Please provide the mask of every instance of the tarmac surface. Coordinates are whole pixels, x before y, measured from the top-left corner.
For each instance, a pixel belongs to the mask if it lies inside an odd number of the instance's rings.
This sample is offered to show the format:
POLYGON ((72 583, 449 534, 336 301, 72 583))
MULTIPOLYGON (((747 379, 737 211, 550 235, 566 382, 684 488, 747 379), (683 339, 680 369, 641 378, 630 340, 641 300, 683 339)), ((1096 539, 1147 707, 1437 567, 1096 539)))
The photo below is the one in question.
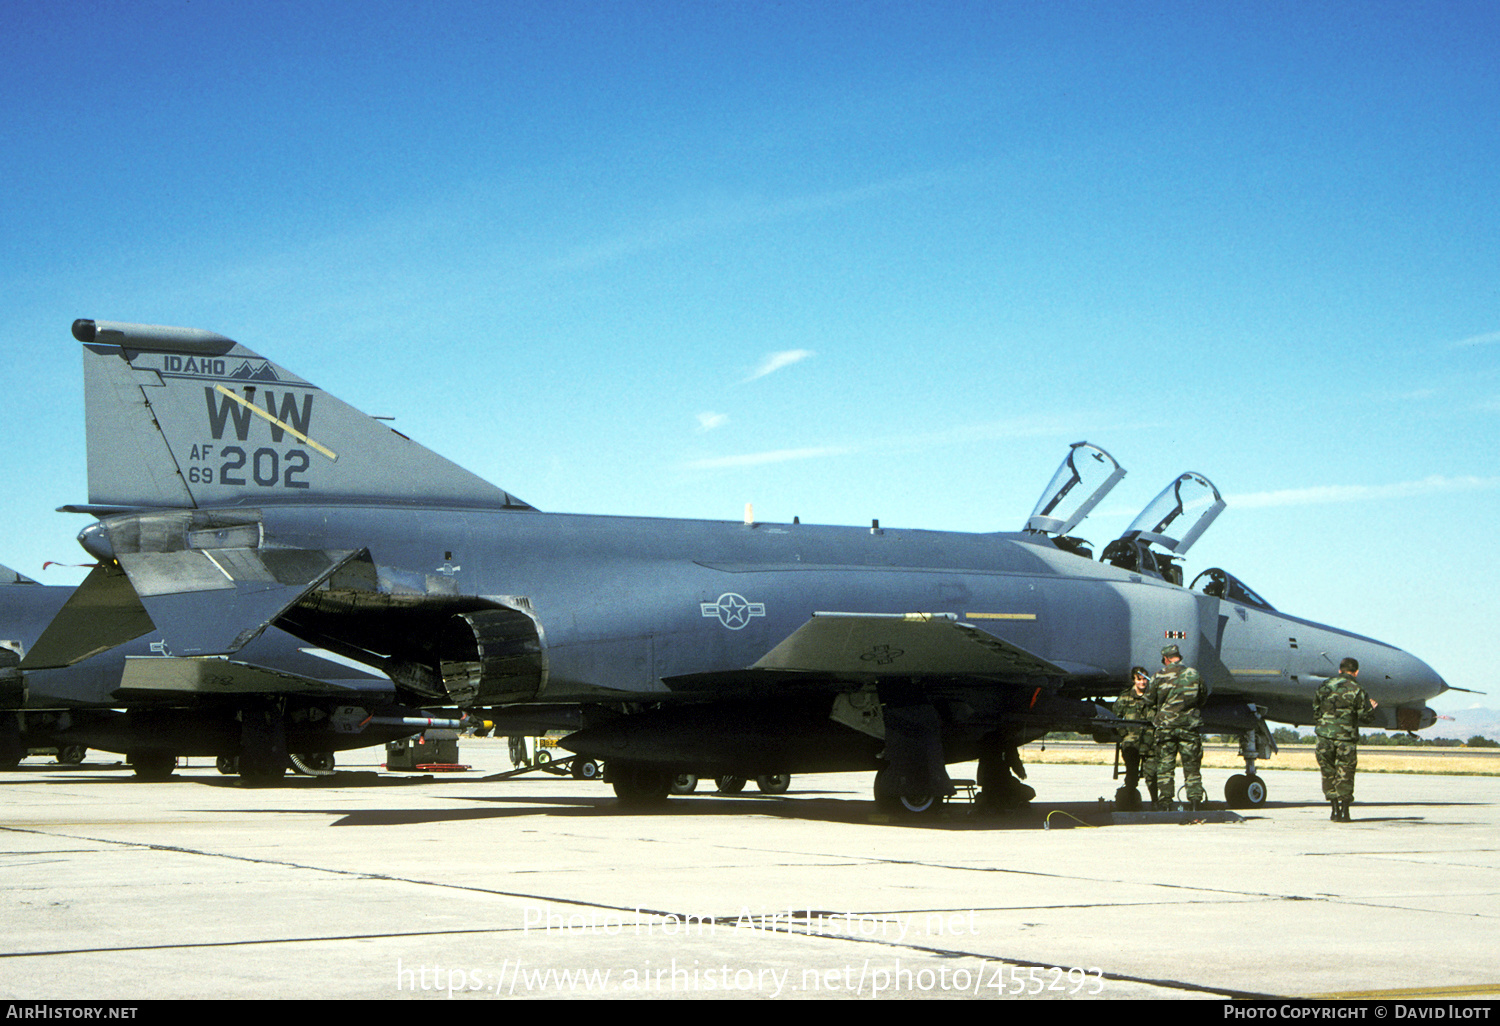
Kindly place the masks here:
MULTIPOLYGON (((714 795, 712 782, 654 812, 620 811, 607 785, 550 775, 486 780, 510 767, 504 741, 464 739, 460 758, 475 768, 462 774, 389 774, 377 749, 342 754, 336 775, 252 789, 197 759, 169 782, 141 783, 102 752, 73 768, 36 756, 0 777, 0 997, 11 999, 284 998, 830 997, 1133 998, 1307 997, 1493 1000, 1500 992, 1500 787, 1494 777, 1375 774, 1360 776, 1353 824, 1331 824, 1315 773, 1264 768, 1270 801, 1237 822, 1112 825, 1108 767, 1036 764, 1028 780, 1040 794, 1027 812, 981 819, 957 801, 937 817, 893 821, 874 812, 868 773, 797 776, 785 796, 714 795)), ((1205 773, 1212 794, 1228 773, 1205 773)))

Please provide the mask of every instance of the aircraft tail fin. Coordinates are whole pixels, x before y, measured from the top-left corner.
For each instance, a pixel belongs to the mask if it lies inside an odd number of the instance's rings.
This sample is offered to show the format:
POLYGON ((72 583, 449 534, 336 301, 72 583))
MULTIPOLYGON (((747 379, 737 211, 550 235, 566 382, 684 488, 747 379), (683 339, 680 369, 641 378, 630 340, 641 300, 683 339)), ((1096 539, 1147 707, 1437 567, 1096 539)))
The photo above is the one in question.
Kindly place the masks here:
POLYGON ((78 319, 72 333, 84 346, 90 504, 96 507, 177 508, 334 500, 341 503, 398 503, 446 507, 531 509, 527 504, 227 337, 196 329, 78 319))

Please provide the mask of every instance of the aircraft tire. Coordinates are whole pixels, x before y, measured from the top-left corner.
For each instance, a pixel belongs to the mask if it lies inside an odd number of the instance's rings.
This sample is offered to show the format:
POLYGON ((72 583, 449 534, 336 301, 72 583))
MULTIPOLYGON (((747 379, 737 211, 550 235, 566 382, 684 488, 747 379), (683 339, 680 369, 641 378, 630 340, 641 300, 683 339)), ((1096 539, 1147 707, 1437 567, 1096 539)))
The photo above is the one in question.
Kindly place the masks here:
POLYGON ((67 745, 59 748, 56 756, 58 764, 69 765, 79 765, 84 761, 87 750, 85 746, 79 745, 67 745))
POLYGON ((876 795, 876 808, 885 813, 906 818, 913 818, 937 815, 943 807, 943 800, 935 795, 876 795))
POLYGON ((611 782, 617 797, 622 804, 638 806, 662 805, 670 795, 673 776, 666 770, 654 765, 628 762, 614 764, 611 773, 613 778, 611 782))
POLYGON ((282 780, 287 769, 286 760, 269 754, 256 755, 243 754, 238 758, 239 775, 242 784, 256 786, 273 784, 282 780))
POLYGON ((571 774, 575 779, 590 780, 598 780, 603 774, 603 768, 600 762, 594 759, 585 759, 581 757, 576 757, 571 766, 571 774))
POLYGON ((1142 801, 1139 791, 1135 788, 1127 788, 1122 786, 1117 791, 1115 797, 1115 804, 1118 811, 1127 812, 1141 811, 1142 801))
POLYGON ((172 753, 152 752, 134 752, 127 755, 127 761, 132 767, 137 778, 143 781, 155 782, 167 780, 173 776, 176 766, 176 756, 172 753))
POLYGON ((1259 776, 1250 776, 1243 774, 1235 774, 1226 781, 1225 788, 1226 804, 1231 808, 1255 808, 1264 804, 1267 797, 1267 789, 1264 779, 1259 776))
POLYGON ((237 756, 218 756, 216 760, 216 768, 218 772, 224 775, 239 775, 239 760, 237 756))
POLYGON ((788 790, 790 783, 790 774, 759 775, 756 779, 757 788, 763 793, 770 794, 783 794, 788 790))
POLYGON ((746 784, 746 778, 737 776, 721 776, 716 778, 716 786, 719 793, 726 794, 737 794, 743 791, 746 784))
POLYGON ((683 795, 693 793, 698 786, 699 778, 693 774, 678 774, 673 776, 670 789, 672 794, 683 795))

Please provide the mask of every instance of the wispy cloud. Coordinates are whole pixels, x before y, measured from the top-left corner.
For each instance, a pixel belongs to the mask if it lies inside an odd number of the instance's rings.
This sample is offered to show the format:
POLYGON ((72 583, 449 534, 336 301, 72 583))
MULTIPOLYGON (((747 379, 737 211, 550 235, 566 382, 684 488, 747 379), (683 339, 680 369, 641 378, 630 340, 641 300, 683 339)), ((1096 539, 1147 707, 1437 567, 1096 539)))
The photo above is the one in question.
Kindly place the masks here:
POLYGON ((942 178, 936 173, 903 176, 860 186, 779 198, 767 198, 759 194, 689 196, 683 203, 692 205, 688 213, 662 217, 629 233, 574 245, 552 262, 552 271, 584 270, 739 228, 847 208, 927 186, 942 178))
POLYGON ((729 415, 707 411, 696 414, 700 432, 706 432, 724 426, 729 420, 729 415))
POLYGON ((768 355, 754 372, 744 380, 748 382, 761 378, 785 367, 802 361, 816 355, 813 351, 802 349, 774 352, 768 355))
POLYGON ((1448 348, 1453 349, 1470 348, 1495 344, 1500 344, 1500 331, 1494 331, 1473 336, 1450 343, 1448 348))
POLYGON ((1225 496, 1229 506, 1236 509, 1294 506, 1373 501, 1446 493, 1486 490, 1500 488, 1500 477, 1450 477, 1435 475, 1420 480, 1382 485, 1332 485, 1269 491, 1225 496))
POLYGON ((770 451, 689 461, 683 465, 686 470, 710 470, 771 464, 843 455, 856 451, 846 447, 813 447, 809 448, 770 451))

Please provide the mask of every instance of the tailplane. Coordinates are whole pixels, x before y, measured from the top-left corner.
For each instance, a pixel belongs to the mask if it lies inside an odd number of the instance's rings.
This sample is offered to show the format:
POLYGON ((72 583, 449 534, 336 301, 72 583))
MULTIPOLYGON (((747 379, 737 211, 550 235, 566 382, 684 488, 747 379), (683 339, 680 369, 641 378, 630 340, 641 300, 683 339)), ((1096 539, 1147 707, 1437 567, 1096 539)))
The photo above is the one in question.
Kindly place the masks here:
POLYGON ((78 319, 72 333, 84 346, 90 504, 97 508, 185 508, 335 500, 340 503, 396 503, 443 507, 531 509, 526 503, 429 450, 227 337, 196 329, 78 319))
POLYGON ((12 584, 20 584, 35 585, 37 582, 21 574, 0 563, 0 586, 12 584))

